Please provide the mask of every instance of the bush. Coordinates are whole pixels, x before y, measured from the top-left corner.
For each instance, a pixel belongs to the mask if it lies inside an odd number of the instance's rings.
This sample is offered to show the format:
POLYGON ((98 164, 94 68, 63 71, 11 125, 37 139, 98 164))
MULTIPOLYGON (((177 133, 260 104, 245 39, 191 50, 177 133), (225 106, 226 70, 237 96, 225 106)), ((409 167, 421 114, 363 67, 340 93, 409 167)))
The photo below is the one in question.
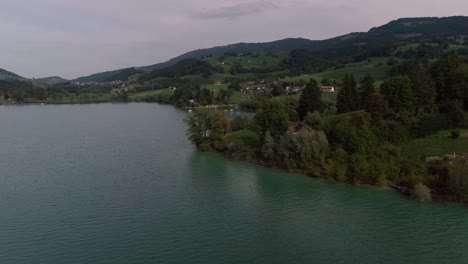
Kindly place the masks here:
POLYGON ((322 118, 319 112, 317 111, 316 111, 312 113, 309 112, 304 119, 304 123, 310 127, 315 129, 320 128, 320 126, 322 122, 322 118))
POLYGON ((431 195, 431 190, 425 185, 421 183, 419 183, 415 186, 414 193, 417 199, 423 202, 432 200, 431 195))
POLYGON ((256 128, 256 124, 254 119, 244 116, 236 116, 231 120, 230 125, 231 131, 236 132, 234 131, 247 130, 255 130, 256 128))
POLYGON ((461 200, 465 197, 464 196, 468 195, 468 164, 458 164, 451 167, 450 170, 448 182, 448 187, 450 192, 457 197, 457 199, 461 200))
POLYGON ((452 130, 451 132, 451 136, 454 140, 455 139, 459 138, 461 133, 460 134, 460 130, 452 130))

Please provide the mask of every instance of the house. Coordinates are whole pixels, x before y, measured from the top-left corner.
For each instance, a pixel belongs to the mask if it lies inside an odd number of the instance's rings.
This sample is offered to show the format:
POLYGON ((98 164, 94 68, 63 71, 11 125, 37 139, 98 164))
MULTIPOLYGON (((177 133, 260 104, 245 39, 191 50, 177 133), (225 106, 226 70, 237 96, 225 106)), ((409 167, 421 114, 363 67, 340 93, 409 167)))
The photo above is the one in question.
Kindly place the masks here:
POLYGON ((169 87, 168 89, 172 91, 174 91, 178 89, 175 87, 169 87))
POLYGON ((303 125, 299 123, 298 123, 293 126, 294 134, 298 133, 301 129, 302 131, 303 125))
POLYGON ((223 85, 222 84, 222 82, 220 81, 216 81, 214 85, 219 86, 223 85))
POLYGON ((335 87, 333 86, 322 86, 321 89, 322 92, 326 92, 331 93, 335 92, 335 87))
POLYGON ((294 94, 300 92, 302 89, 302 87, 298 86, 287 86, 286 89, 287 93, 290 94, 294 94))

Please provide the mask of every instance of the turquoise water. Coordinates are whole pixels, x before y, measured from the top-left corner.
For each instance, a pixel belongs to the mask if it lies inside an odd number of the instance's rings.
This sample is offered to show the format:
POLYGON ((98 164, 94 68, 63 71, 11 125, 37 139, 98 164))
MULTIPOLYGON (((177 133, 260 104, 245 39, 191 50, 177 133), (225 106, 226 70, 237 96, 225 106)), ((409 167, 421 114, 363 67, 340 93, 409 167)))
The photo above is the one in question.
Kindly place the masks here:
POLYGON ((199 153, 185 139, 184 111, 155 104, 104 104, 98 105, 46 106, 0 106, 0 263, 279 263, 468 263, 468 208, 455 204, 418 203, 387 189, 341 185, 238 162, 229 161, 215 155, 199 153))

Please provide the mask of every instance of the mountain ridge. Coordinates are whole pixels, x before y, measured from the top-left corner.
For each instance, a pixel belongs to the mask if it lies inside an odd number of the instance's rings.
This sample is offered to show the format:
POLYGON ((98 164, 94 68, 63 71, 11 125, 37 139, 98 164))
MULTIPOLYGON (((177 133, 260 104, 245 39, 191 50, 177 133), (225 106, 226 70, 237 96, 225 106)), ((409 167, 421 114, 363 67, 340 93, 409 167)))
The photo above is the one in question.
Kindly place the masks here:
MULTIPOLYGON (((301 38, 287 38, 268 42, 242 42, 231 44, 218 46, 190 51, 164 62, 146 66, 134 67, 137 70, 146 71, 148 72, 169 67, 185 59, 199 59, 205 56, 213 55, 214 56, 219 56, 231 52, 237 53, 248 52, 279 52, 283 51, 288 52, 294 49, 301 48, 307 48, 317 41, 301 38)), ((80 77, 72 80, 76 82, 98 82, 112 77, 112 75, 117 74, 126 69, 117 69, 119 70, 114 70, 97 73, 87 76, 80 77)))

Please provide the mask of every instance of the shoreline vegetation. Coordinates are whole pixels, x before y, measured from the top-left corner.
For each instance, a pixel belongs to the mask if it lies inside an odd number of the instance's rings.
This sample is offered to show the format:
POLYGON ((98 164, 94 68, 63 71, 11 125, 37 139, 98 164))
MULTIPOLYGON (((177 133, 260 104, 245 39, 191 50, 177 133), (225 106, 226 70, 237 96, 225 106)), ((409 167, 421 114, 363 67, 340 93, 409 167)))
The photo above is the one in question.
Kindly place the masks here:
POLYGON ((400 75, 386 80, 378 87, 370 74, 358 81, 351 75, 346 75, 340 83, 336 104, 330 106, 323 98, 323 93, 317 81, 312 78, 296 96, 271 97, 260 97, 257 102, 258 108, 253 118, 239 116, 229 119, 222 111, 200 108, 190 114, 186 120, 188 126, 187 137, 201 150, 221 153, 227 157, 246 161, 267 167, 284 169, 293 172, 355 185, 367 184, 381 186, 388 186, 422 201, 430 200, 468 202, 468 119, 465 110, 466 90, 456 88, 465 87, 468 76, 468 64, 453 53, 448 53, 438 60, 425 64, 415 63, 400 75))

